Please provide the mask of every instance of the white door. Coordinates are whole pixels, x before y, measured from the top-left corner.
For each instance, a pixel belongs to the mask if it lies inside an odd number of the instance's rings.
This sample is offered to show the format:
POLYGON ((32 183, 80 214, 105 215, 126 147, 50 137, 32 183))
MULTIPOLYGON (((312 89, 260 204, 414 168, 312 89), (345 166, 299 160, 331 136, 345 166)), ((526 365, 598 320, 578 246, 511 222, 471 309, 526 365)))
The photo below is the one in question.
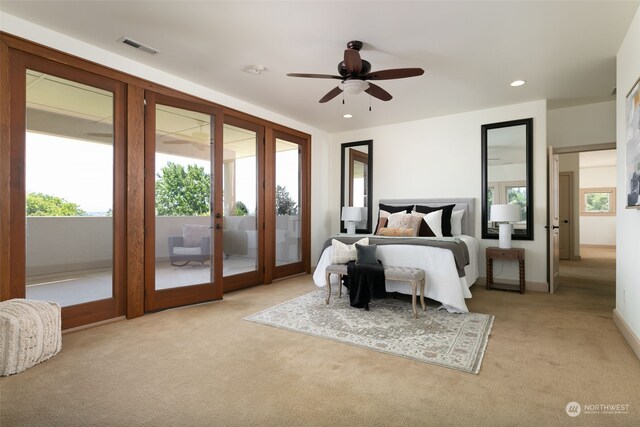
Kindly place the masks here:
POLYGON ((559 247, 560 259, 567 260, 571 259, 572 233, 571 215, 573 199, 572 184, 572 172, 563 172, 559 174, 559 231, 560 242, 559 247))
POLYGON ((548 231, 549 253, 548 273, 549 289, 550 293, 554 293, 558 286, 559 266, 559 160, 558 155, 553 155, 553 147, 549 145, 548 150, 548 223, 547 227, 548 231))

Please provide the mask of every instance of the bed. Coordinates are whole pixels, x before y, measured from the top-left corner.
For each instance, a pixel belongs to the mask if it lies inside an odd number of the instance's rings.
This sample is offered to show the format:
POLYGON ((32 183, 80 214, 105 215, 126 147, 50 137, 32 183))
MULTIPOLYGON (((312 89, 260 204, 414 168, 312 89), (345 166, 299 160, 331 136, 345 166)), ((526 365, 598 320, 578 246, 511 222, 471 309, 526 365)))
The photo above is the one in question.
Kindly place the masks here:
MULTIPOLYGON (((417 237, 409 238, 382 237, 385 239, 395 239, 402 244, 384 244, 378 246, 378 257, 386 266, 401 266, 425 269, 427 283, 425 296, 441 303, 443 308, 455 313, 464 313, 469 312, 464 299, 471 298, 470 288, 478 279, 478 252, 479 244, 475 236, 475 221, 474 198, 442 198, 438 199, 380 199, 379 203, 392 206, 412 205, 425 205, 434 207, 455 204, 454 211, 464 211, 461 223, 462 234, 451 238, 417 237), (429 243, 413 244, 409 240, 422 241, 431 239, 437 241, 460 241, 464 243, 468 252, 468 264, 459 269, 456 265, 456 258, 451 250, 435 246, 422 246, 429 243)), ((332 247, 328 246, 323 250, 313 277, 314 283, 319 287, 325 287, 325 268, 331 264, 332 247)), ((413 289, 404 282, 386 281, 387 292, 397 292, 410 295, 413 289)), ((332 283, 337 284, 337 278, 333 276, 332 283)), ((357 239, 367 237, 367 235, 358 235, 357 239)), ((375 236, 377 242, 381 237, 375 236)))

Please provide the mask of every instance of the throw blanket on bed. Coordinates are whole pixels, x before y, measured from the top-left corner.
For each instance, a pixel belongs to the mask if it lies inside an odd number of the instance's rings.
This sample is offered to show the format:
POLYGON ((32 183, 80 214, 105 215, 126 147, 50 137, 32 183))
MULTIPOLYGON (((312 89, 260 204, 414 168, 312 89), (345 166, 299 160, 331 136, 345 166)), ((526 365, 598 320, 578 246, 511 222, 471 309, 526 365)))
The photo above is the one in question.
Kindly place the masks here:
POLYGON ((398 245, 413 245, 432 246, 450 250, 454 257, 457 271, 460 278, 465 276, 464 267, 470 263, 468 248, 462 240, 454 237, 445 237, 441 238, 435 237, 394 237, 372 236, 357 235, 353 236, 342 235, 329 238, 324 243, 321 253, 331 245, 332 238, 346 244, 352 244, 364 237, 369 237, 369 243, 379 245, 397 244, 398 245))
POLYGON ((368 311, 369 309, 369 303, 372 298, 386 298, 386 293, 384 267, 380 262, 378 265, 370 264, 357 264, 351 260, 347 265, 347 270, 348 278, 345 282, 345 286, 349 288, 350 305, 357 308, 363 308, 368 311))

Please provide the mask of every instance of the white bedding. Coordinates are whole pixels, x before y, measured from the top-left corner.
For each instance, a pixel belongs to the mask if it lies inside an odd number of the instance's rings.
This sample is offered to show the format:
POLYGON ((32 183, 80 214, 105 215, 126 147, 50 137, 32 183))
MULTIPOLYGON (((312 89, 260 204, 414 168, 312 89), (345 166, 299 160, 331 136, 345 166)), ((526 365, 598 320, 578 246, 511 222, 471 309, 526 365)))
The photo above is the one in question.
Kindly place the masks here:
MULTIPOLYGON (((379 245, 377 249, 379 258, 385 266, 399 266, 420 268, 426 271, 426 291, 425 296, 439 302, 450 312, 467 313, 468 309, 465 303, 465 298, 471 298, 470 286, 474 284, 478 277, 478 240, 471 236, 461 235, 457 237, 465 242, 469 251, 470 264, 465 267, 465 277, 459 277, 455 264, 454 256, 450 250, 430 246, 408 245, 379 245)), ((331 262, 332 247, 328 246, 323 252, 313 276, 314 283, 319 287, 325 287, 325 269, 331 262)), ((397 292, 410 295, 412 291, 411 287, 407 282, 386 281, 387 292, 397 292)), ((332 275, 332 284, 337 284, 337 277, 332 275)))

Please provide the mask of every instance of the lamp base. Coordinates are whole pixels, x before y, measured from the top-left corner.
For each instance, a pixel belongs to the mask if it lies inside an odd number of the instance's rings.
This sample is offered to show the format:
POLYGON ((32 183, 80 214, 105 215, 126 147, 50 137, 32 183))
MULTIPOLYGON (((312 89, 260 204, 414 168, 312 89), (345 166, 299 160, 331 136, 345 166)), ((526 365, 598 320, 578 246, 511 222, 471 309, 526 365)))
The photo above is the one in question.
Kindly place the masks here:
POLYGON ((511 248, 511 241, 512 231, 513 227, 511 223, 500 223, 499 226, 499 248, 506 249, 511 248))
POLYGON ((356 223, 353 221, 345 221, 346 226, 346 230, 347 234, 354 235, 356 234, 356 223))

